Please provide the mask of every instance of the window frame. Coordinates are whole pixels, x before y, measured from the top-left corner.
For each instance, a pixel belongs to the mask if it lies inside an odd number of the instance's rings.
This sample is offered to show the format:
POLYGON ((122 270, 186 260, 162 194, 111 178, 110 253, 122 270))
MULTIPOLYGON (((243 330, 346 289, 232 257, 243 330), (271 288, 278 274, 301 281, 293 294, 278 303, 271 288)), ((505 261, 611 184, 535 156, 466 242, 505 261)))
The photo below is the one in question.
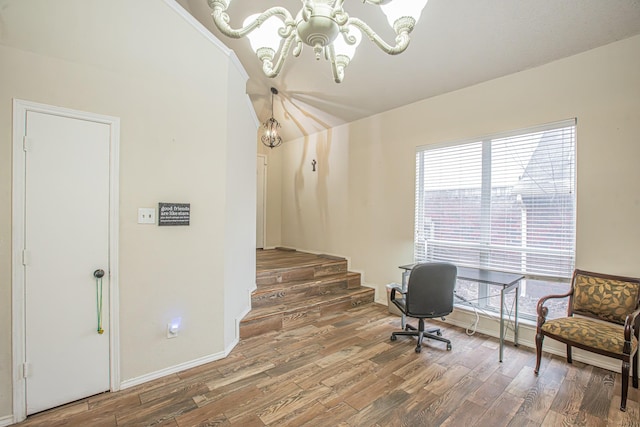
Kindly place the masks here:
MULTIPOLYGON (((577 175, 577 122, 576 118, 552 123, 488 135, 483 137, 438 144, 420 146, 416 148, 415 219, 414 238, 414 262, 437 261, 442 259, 434 258, 432 244, 449 250, 462 249, 477 249, 479 259, 477 264, 455 262, 460 266, 488 268, 525 275, 521 287, 526 291, 527 281, 547 282, 552 285, 560 283, 568 287, 572 272, 575 267, 576 233, 577 199, 576 195, 577 175), (549 247, 508 246, 500 247, 491 242, 491 203, 492 193, 491 178, 493 174, 491 147, 492 141, 501 140, 566 128, 571 128, 572 134, 566 143, 563 135, 559 144, 564 149, 566 145, 572 149, 568 174, 570 178, 569 185, 572 205, 571 232, 570 230, 571 246, 568 250, 549 247), (470 146, 469 151, 473 149, 472 144, 481 144, 481 165, 482 171, 479 216, 481 241, 473 242, 450 241, 425 238, 427 228, 426 211, 424 207, 425 191, 425 156, 430 151, 450 148, 470 146), (492 268, 488 262, 489 253, 495 249, 519 252, 524 256, 534 254, 548 257, 565 256, 569 263, 562 274, 544 274, 505 268, 492 268), (422 237, 425 243, 420 252, 422 237)), ((475 306, 492 311, 499 311, 499 302, 497 307, 491 301, 495 292, 491 290, 490 285, 478 284, 475 306)), ((535 315, 523 313, 521 309, 521 318, 535 320, 535 315)), ((464 190, 459 187, 457 191, 464 190)))

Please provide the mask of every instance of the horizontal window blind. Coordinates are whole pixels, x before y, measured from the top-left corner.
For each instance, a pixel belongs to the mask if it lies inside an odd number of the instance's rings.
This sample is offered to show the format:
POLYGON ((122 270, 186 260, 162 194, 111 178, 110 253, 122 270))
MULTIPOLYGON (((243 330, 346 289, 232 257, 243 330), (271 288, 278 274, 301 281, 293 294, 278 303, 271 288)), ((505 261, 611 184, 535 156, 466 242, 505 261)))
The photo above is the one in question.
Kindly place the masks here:
POLYGON ((440 146, 419 148, 416 155, 416 186, 415 261, 450 261, 459 265, 481 267, 530 275, 564 278, 570 277, 574 268, 575 240, 575 162, 576 140, 575 119, 549 125, 440 146))

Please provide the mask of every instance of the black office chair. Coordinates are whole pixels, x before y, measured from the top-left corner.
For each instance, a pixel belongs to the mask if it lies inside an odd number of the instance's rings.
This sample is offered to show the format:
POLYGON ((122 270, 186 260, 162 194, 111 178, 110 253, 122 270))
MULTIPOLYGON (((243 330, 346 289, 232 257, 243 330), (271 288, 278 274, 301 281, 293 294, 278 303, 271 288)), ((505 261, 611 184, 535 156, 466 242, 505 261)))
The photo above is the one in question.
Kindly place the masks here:
POLYGON ((454 290, 457 277, 457 267, 451 263, 431 262, 418 264, 410 271, 406 292, 403 293, 399 285, 391 288, 390 300, 400 309, 405 316, 419 319, 418 328, 413 327, 407 323, 403 331, 399 332, 393 332, 390 338, 394 342, 398 335, 418 336, 418 340, 415 352, 420 353, 422 346, 423 336, 447 343, 447 351, 452 349, 450 340, 443 338, 439 328, 424 329, 424 319, 437 318, 443 318, 453 311, 454 290))

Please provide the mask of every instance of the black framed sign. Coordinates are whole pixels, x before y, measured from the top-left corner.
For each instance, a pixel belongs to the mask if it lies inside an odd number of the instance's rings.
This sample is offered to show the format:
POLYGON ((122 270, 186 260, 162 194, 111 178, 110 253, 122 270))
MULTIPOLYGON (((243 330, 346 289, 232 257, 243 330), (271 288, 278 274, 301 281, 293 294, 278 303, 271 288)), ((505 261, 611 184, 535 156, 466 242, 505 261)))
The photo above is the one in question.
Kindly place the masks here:
POLYGON ((158 226, 186 226, 190 225, 190 203, 170 203, 160 202, 158 212, 158 226))

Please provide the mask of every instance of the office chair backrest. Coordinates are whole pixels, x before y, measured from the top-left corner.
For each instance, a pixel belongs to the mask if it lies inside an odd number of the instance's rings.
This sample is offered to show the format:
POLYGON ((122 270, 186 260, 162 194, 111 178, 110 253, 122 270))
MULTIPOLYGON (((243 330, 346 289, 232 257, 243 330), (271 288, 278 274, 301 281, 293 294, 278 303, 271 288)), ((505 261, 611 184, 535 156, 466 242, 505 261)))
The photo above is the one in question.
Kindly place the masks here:
POLYGON ((412 270, 410 274, 407 288, 406 303, 408 315, 413 315, 417 317, 422 316, 429 318, 441 317, 450 314, 453 310, 454 289, 457 277, 457 267, 451 263, 435 262, 417 264, 412 270))

